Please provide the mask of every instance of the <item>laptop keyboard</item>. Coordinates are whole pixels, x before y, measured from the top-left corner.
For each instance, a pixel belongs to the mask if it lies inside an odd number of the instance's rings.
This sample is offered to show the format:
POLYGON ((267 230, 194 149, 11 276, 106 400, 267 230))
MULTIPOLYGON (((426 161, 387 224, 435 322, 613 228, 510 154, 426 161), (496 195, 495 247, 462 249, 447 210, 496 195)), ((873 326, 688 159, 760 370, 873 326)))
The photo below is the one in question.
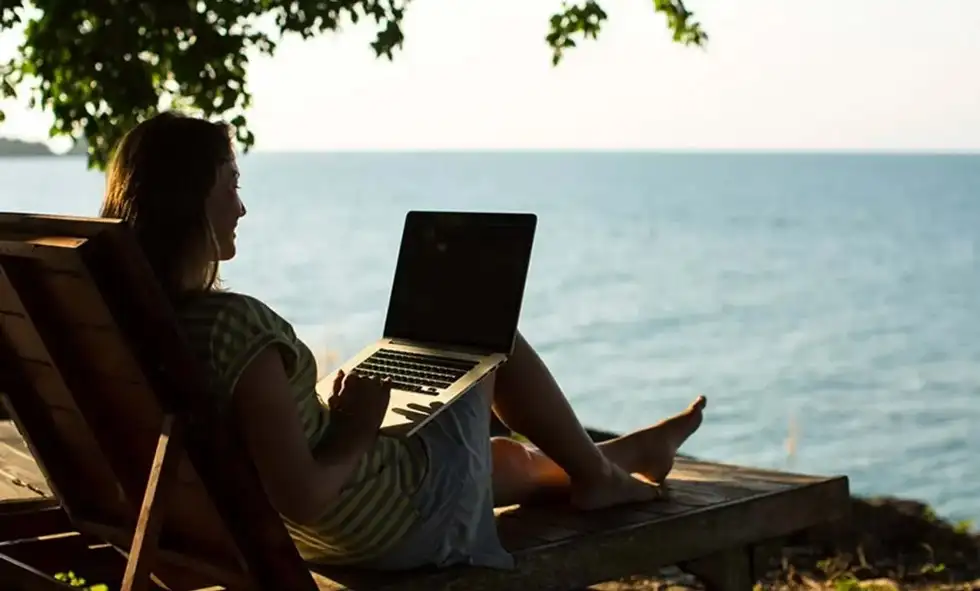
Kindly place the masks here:
POLYGON ((381 349, 377 351, 356 366, 352 371, 356 374, 365 374, 391 378, 393 387, 402 390, 434 395, 440 390, 447 388, 477 365, 477 362, 436 356, 427 354, 411 353, 381 349))

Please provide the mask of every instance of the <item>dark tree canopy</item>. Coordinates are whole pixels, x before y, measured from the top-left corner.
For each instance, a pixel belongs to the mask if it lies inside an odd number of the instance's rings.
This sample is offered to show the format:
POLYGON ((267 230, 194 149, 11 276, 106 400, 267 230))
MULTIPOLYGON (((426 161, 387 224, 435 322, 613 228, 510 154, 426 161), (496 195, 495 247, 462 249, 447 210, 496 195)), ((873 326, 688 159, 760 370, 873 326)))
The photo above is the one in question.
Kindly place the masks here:
MULTIPOLYGON (((87 140, 90 167, 102 168, 120 135, 165 104, 231 123, 245 151, 255 142, 245 116, 251 97, 246 85, 247 49, 273 55, 279 41, 290 34, 307 38, 336 29, 347 22, 373 21, 378 32, 371 46, 377 56, 391 59, 403 43, 401 24, 409 0, 86 0, 0 0, 0 31, 23 28, 26 34, 18 55, 0 62, 0 98, 25 95, 31 108, 50 109, 55 119, 49 134, 87 140)), ((561 4, 560 11, 551 17, 545 41, 551 49, 554 66, 581 40, 596 38, 607 15, 595 0, 575 0, 561 4)), ((702 46, 708 37, 681 0, 653 0, 653 9, 664 15, 675 43, 702 46)))

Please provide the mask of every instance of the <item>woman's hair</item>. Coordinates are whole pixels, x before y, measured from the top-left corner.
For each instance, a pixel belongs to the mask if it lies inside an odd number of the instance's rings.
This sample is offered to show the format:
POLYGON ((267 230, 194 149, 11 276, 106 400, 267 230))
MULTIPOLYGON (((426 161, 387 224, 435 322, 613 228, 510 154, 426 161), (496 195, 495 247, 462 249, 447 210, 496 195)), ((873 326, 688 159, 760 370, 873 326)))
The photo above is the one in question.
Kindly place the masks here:
POLYGON ((164 112, 140 123, 126 133, 114 151, 108 167, 105 194, 100 213, 102 217, 123 219, 133 228, 136 238, 165 292, 175 302, 185 297, 216 289, 218 285, 217 247, 213 230, 206 214, 206 201, 216 183, 220 167, 234 158, 229 126, 171 112, 164 112))

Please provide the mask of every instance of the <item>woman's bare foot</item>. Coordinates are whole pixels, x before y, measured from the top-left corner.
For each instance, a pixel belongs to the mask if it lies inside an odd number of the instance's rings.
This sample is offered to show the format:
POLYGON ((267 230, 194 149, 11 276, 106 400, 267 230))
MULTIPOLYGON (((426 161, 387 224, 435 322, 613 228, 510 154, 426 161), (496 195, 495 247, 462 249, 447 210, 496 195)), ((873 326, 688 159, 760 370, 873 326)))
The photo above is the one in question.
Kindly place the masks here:
POLYGON ((655 483, 663 483, 672 468, 678 449, 701 426, 706 400, 705 396, 698 396, 684 411, 650 427, 636 431, 600 445, 603 453, 625 471, 638 474, 655 483))
POLYGON ((571 482, 570 501, 573 506, 581 510, 595 510, 624 504, 653 501, 661 497, 661 489, 656 485, 641 480, 634 477, 617 465, 610 462, 609 467, 609 473, 595 482, 587 483, 571 482))
POLYGON ((599 474, 594 469, 587 477, 568 480, 568 474, 540 450, 506 438, 496 438, 493 442, 494 464, 494 495, 496 503, 519 504, 553 498, 558 490, 578 509, 593 510, 624 504, 653 501, 665 497, 664 490, 660 485, 672 468, 677 450, 700 426, 706 399, 700 395, 686 410, 655 425, 600 444, 599 448, 603 455, 599 474))
POLYGON ((636 433, 640 450, 639 463, 635 471, 654 482, 663 483, 672 469, 678 449, 701 426, 706 400, 705 396, 698 396, 686 410, 652 427, 636 433))
POLYGON ((581 509, 597 509, 622 504, 655 500, 663 496, 663 491, 658 484, 663 483, 673 466, 677 450, 701 426, 706 400, 705 396, 698 396, 686 410, 655 425, 601 444, 600 448, 610 462, 609 474, 590 483, 571 482, 571 503, 581 509), (644 479, 636 478, 631 474, 638 474, 644 479))

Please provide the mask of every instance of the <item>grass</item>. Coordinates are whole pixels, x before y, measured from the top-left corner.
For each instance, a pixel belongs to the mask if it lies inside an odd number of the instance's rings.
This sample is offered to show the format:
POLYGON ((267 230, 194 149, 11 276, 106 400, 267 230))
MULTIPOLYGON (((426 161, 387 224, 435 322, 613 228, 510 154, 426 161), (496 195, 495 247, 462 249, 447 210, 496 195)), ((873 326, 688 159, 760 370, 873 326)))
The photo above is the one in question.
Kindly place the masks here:
POLYGON ((967 521, 952 523, 939 518, 931 507, 919 502, 893 498, 861 499, 856 497, 852 500, 851 521, 842 527, 815 531, 787 542, 767 579, 766 589, 791 589, 804 588, 840 591, 909 589, 916 590, 980 589, 980 536, 967 521))
POLYGON ((66 583, 72 587, 82 588, 88 591, 109 591, 109 587, 104 584, 95 584, 89 585, 85 579, 78 576, 72 571, 54 574, 54 578, 59 581, 66 583))

